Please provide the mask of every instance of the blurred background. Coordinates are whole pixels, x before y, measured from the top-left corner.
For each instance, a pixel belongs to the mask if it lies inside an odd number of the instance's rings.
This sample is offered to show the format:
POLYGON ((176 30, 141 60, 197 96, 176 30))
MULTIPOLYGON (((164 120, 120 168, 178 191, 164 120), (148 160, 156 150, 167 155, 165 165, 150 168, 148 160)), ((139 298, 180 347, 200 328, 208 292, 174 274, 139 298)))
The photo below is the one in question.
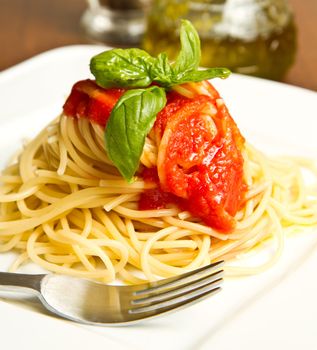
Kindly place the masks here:
POLYGON ((192 21, 200 34, 202 46, 202 66, 226 66, 238 73, 253 75, 284 82, 317 91, 317 73, 316 69, 317 57, 317 0, 140 0, 0 0, 0 43, 1 47, 0 66, 1 71, 41 52, 64 45, 102 43, 115 47, 136 46, 142 47, 154 55, 162 51, 167 52, 172 59, 178 51, 178 31, 180 18, 187 18, 192 21))

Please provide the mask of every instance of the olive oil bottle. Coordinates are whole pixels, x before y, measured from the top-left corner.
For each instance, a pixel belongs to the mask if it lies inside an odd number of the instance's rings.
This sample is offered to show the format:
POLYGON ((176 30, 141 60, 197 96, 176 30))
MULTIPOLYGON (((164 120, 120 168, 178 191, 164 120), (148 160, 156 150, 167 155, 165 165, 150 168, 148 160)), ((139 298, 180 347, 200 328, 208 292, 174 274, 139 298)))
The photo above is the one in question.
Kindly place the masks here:
POLYGON ((179 49, 179 22, 181 18, 187 18, 193 23, 200 35, 202 51, 201 65, 211 67, 220 66, 227 67, 234 72, 278 80, 282 78, 293 63, 296 50, 296 30, 292 14, 286 0, 187 0, 183 1, 177 0, 153 0, 152 9, 148 17, 147 28, 143 43, 143 47, 153 55, 165 51, 173 60, 179 49))

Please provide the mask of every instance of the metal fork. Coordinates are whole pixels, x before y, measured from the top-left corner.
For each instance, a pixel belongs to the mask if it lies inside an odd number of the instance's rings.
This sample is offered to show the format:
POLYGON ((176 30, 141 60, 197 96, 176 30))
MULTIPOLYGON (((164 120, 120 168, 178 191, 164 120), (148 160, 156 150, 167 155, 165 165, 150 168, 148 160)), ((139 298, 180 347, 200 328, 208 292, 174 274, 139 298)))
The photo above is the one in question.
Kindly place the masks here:
POLYGON ((218 292, 223 279, 223 260, 179 276, 148 283, 132 286, 120 286, 106 285, 82 279, 53 274, 44 274, 36 275, 0 272, 0 289, 15 291, 29 291, 35 293, 45 307, 51 312, 57 315, 77 322, 103 326, 128 324, 164 314, 190 305, 218 292))

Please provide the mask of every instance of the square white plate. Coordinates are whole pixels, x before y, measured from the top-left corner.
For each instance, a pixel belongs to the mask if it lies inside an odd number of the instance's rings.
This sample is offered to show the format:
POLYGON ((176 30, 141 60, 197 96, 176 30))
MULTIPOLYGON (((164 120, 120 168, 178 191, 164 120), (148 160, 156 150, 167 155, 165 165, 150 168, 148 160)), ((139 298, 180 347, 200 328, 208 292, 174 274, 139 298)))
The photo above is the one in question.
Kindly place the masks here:
MULTIPOLYGON (((259 275, 236 280, 226 280, 223 291, 214 297, 179 312, 129 327, 101 328, 79 325, 44 314, 33 302, 22 303, 18 300, 13 303, 4 298, 0 300, 1 347, 15 349, 23 347, 41 350, 68 346, 80 348, 134 349, 163 349, 167 350, 204 349, 299 349, 317 349, 317 305, 316 301, 317 289, 316 267, 317 263, 317 231, 295 236, 287 240, 285 251, 280 261, 270 270, 259 275)), ((98 46, 69 46, 44 53, 1 73, 0 78, 0 166, 2 167, 10 154, 19 148, 22 138, 34 135, 60 112, 64 101, 75 81, 89 77, 89 58, 106 48, 98 46)), ((317 157, 317 93, 299 88, 255 78, 233 75, 228 80, 214 82, 227 104, 234 118, 247 140, 258 148, 268 153, 282 153, 317 157)), ((6 270, 12 258, 12 254, 0 254, 0 270, 6 270)))

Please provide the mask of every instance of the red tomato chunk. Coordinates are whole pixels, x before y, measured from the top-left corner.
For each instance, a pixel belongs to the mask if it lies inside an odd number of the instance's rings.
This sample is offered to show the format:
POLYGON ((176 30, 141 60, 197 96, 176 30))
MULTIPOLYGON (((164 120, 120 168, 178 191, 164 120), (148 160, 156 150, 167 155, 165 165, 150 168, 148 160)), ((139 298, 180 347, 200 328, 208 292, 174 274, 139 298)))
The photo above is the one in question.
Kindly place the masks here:
POLYGON ((178 103, 174 96, 172 104, 179 106, 175 108, 167 105, 164 110, 160 113, 156 122, 156 132, 162 136, 158 154, 158 173, 161 187, 164 191, 181 198, 180 204, 183 209, 187 209, 195 216, 199 217, 208 225, 220 231, 229 232, 233 230, 236 224, 234 217, 241 205, 246 187, 243 180, 243 158, 241 153, 244 144, 244 140, 222 100, 203 95, 199 95, 191 99, 184 100, 183 96, 178 103), (162 134, 162 125, 166 126, 162 134))
POLYGON ((63 106, 64 114, 71 117, 82 118, 87 118, 91 121, 105 127, 107 121, 114 106, 125 91, 124 89, 112 88, 114 89, 105 89, 100 87, 92 80, 87 79, 75 83, 73 87, 70 95, 63 106))

